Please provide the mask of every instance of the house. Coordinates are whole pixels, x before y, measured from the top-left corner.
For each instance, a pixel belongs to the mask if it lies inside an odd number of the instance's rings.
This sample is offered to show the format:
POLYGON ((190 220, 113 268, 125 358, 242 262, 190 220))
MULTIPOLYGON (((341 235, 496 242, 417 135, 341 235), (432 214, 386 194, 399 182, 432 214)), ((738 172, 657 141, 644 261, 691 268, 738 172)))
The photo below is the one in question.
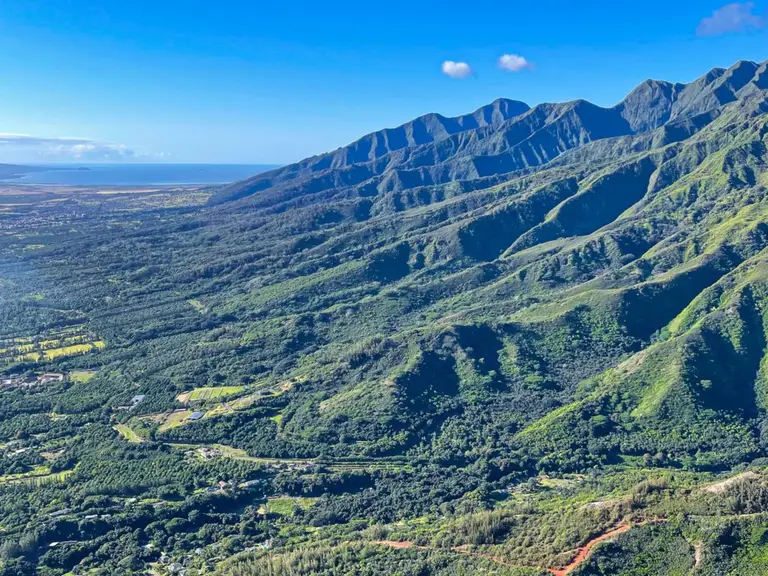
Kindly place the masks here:
POLYGON ((38 377, 38 382, 44 384, 52 382, 61 382, 65 380, 65 375, 61 373, 46 373, 38 377))
POLYGON ((11 375, 3 378, 0 382, 1 387, 8 387, 12 388, 17 387, 30 387, 35 385, 39 382, 35 379, 27 380, 23 376, 19 375, 11 375))
POLYGON ((222 455, 221 451, 217 449, 203 447, 199 449, 198 448, 198 452, 203 459, 209 459, 222 455))
POLYGON ((190 420, 194 421, 199 420, 205 416, 205 412, 194 411, 188 418, 188 420, 190 420))
POLYGON ((129 405, 118 406, 114 409, 121 411, 128 411, 132 410, 137 406, 144 400, 146 396, 141 394, 134 396, 131 400, 129 405))

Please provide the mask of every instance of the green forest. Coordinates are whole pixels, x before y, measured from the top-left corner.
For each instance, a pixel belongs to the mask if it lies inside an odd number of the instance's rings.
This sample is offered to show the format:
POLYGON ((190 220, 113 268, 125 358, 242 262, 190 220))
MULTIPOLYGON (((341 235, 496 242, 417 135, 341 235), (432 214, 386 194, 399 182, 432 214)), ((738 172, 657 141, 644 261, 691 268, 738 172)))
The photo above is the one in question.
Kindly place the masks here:
POLYGON ((461 123, 432 114, 386 133, 371 134, 345 148, 222 187, 165 187, 137 190, 44 189, 14 185, 0 191, 0 574, 10 576, 215 574, 231 576, 426 576, 749 575, 768 571, 768 65, 743 61, 684 85, 648 80, 612 109, 581 101, 535 107, 500 100, 461 123))

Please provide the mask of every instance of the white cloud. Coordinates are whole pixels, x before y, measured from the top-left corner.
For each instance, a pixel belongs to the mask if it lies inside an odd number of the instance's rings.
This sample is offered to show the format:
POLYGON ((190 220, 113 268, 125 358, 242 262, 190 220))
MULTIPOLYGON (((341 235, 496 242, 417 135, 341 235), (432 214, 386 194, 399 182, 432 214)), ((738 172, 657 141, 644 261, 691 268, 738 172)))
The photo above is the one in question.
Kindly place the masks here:
POLYGON ((502 69, 514 72, 532 68, 532 64, 525 58, 519 55, 513 54, 504 54, 499 58, 498 63, 499 67, 502 69))
POLYGON ((137 155, 133 150, 123 145, 106 144, 90 142, 71 145, 67 144, 61 144, 55 147, 52 152, 65 158, 86 161, 121 161, 134 159, 137 155))
POLYGON ((768 17, 754 13, 755 7, 754 2, 735 2, 716 9, 712 16, 705 18, 701 21, 696 33, 701 36, 714 36, 732 33, 742 33, 762 29, 768 27, 768 17))
POLYGON ((46 162, 61 161, 88 161, 93 162, 106 161, 115 162, 154 158, 159 157, 154 155, 139 153, 126 145, 101 142, 86 138, 56 137, 43 137, 21 134, 0 133, 0 162, 19 161, 31 162, 36 161, 46 162))
POLYGON ((470 65, 464 62, 445 61, 442 65, 442 72, 452 78, 465 78, 472 75, 473 71, 470 65))
POLYGON ((6 145, 15 146, 39 146, 67 144, 71 145, 86 144, 92 142, 90 139, 76 138, 40 137, 22 134, 0 133, 0 146, 6 145))

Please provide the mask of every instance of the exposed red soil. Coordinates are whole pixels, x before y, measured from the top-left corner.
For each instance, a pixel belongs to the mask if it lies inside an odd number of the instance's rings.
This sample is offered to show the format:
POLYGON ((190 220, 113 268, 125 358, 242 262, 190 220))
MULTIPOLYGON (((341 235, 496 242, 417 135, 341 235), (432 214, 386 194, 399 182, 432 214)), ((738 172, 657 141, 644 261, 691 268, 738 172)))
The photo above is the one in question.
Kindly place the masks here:
POLYGON ((641 526, 646 524, 666 522, 666 518, 654 518, 636 523, 626 522, 607 532, 590 540, 586 545, 578 549, 577 554, 570 564, 561 568, 550 568, 548 571, 554 576, 565 576, 571 573, 582 563, 589 558, 593 548, 600 543, 613 538, 627 531, 632 527, 637 526, 641 526))
POLYGON ((569 574, 573 571, 583 562, 589 557, 594 546, 602 542, 610 539, 630 529, 630 524, 623 524, 618 527, 603 534, 591 540, 583 547, 579 548, 577 554, 570 564, 562 568, 554 568, 548 570, 554 576, 565 576, 569 574))
MULTIPOLYGON (((624 523, 594 538, 576 550, 576 555, 567 566, 556 568, 549 568, 548 571, 554 576, 567 576, 582 564, 591 554, 594 547, 603 542, 611 539, 627 531, 632 527, 650 523, 666 522, 664 518, 656 518, 635 524, 629 523, 624 523)), ((516 566, 499 557, 470 551, 467 545, 450 548, 455 552, 489 560, 501 565, 512 567, 516 566)), ((420 546, 408 541, 380 540, 371 543, 386 546, 393 548, 404 549, 414 548, 423 550, 434 549, 429 546, 420 546)))
MULTIPOLYGON (((466 545, 451 548, 451 551, 489 560, 501 565, 514 567, 516 566, 507 562, 507 561, 500 557, 470 551, 466 545)), ((399 549, 408 549, 412 548, 424 550, 432 550, 435 548, 428 546, 420 546, 408 541, 399 541, 384 540, 380 541, 374 541, 373 544, 377 544, 399 549)))
POLYGON ((384 540, 379 541, 373 541, 372 544, 376 544, 385 546, 393 548, 404 549, 413 548, 422 549, 426 549, 427 547, 420 546, 416 546, 413 542, 407 541, 400 541, 384 540))

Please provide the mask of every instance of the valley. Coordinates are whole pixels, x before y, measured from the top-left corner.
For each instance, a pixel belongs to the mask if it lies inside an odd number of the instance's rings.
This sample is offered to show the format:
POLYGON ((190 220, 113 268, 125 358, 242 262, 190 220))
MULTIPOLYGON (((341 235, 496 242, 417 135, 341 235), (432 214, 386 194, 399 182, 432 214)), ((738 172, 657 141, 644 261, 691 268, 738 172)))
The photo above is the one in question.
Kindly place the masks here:
POLYGON ((586 575, 761 574, 768 570, 768 404, 768 64, 743 61, 687 84, 648 80, 611 109, 581 101, 533 106, 502 99, 457 119, 432 114, 367 136, 343 148, 228 185, 125 188, 8 186, 0 190, 0 367, 4 383, 0 388, 0 574, 57 576, 110 574, 339 575, 411 574, 586 575))

